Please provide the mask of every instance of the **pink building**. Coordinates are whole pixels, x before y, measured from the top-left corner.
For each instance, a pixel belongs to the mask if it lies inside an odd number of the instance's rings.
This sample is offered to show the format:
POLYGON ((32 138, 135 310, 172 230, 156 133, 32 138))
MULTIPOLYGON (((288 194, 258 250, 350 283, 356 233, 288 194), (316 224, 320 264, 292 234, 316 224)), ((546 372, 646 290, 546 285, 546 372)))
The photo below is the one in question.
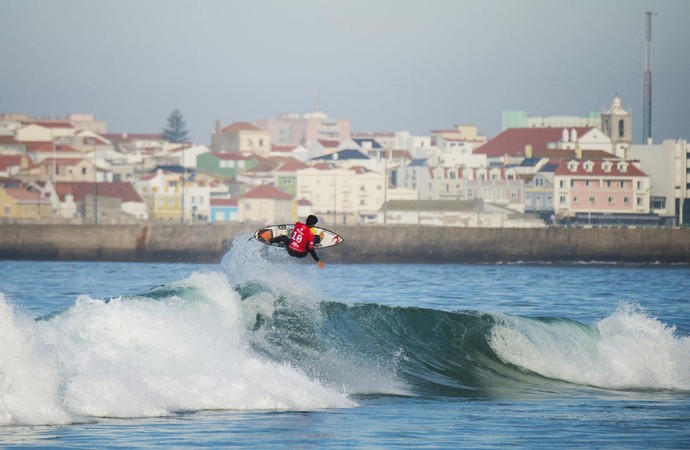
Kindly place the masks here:
POLYGON ((618 160, 574 160, 560 161, 554 173, 554 211, 566 216, 581 213, 604 214, 648 214, 650 210, 650 178, 630 161, 618 160))

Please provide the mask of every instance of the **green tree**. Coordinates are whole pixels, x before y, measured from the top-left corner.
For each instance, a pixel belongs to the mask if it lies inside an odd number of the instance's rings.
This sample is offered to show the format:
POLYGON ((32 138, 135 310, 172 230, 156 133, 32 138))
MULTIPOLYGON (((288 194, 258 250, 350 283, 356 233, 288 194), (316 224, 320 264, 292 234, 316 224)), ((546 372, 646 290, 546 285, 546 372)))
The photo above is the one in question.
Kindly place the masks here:
POLYGON ((163 130, 163 139, 169 142, 176 143, 182 143, 188 140, 188 132, 186 129, 186 123, 182 114, 179 109, 175 109, 167 119, 167 126, 163 130))

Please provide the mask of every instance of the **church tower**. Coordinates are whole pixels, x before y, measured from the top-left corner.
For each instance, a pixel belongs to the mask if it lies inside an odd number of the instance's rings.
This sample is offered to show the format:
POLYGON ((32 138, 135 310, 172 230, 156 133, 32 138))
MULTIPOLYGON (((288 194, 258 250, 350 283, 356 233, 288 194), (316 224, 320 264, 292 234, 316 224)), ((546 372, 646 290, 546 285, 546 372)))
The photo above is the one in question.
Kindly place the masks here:
POLYGON ((610 109, 601 114, 601 128, 604 133, 611 138, 612 144, 612 152, 618 157, 624 159, 628 159, 628 155, 629 149, 633 141, 632 126, 632 113, 623 109, 619 97, 615 96, 610 109))

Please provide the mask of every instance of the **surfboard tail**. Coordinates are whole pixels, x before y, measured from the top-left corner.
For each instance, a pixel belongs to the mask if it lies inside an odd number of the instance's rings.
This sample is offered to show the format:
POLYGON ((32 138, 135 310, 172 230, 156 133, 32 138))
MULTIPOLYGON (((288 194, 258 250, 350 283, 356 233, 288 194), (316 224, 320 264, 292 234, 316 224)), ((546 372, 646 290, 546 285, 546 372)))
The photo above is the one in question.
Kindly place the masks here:
POLYGON ((273 232, 269 229, 260 230, 257 234, 258 239, 266 243, 270 243, 271 240, 273 236, 273 232))

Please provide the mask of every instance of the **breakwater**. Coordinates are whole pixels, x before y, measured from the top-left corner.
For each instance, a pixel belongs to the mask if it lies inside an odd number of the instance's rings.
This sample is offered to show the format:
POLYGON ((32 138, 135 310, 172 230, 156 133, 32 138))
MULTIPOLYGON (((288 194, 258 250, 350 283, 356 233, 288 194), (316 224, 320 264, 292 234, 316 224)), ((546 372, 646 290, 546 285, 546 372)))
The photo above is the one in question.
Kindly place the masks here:
MULTIPOLYGON (((690 263, 690 229, 652 228, 455 228, 451 227, 366 225, 362 226, 341 226, 336 229, 345 239, 344 243, 332 248, 321 250, 319 255, 328 263, 443 263, 542 262, 593 261, 643 263, 690 263)), ((82 225, 0 224, 0 259, 104 261, 187 262, 210 263, 219 262, 236 237, 248 238, 260 224, 193 225, 148 223, 135 225, 82 225)))

